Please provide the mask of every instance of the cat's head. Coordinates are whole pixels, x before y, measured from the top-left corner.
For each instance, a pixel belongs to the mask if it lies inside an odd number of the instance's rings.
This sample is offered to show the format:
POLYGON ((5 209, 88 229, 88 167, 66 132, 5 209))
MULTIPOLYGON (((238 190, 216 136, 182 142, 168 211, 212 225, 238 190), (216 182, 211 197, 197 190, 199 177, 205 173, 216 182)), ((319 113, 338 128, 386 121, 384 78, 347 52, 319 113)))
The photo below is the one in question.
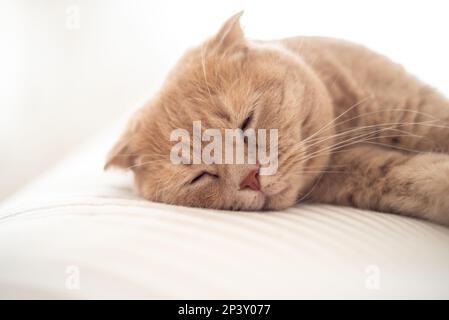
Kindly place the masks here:
MULTIPOLYGON (((110 153, 106 167, 114 166, 133 170, 137 189, 141 195, 149 200, 173 204, 209 208, 243 210, 279 209, 293 205, 312 183, 328 160, 329 154, 325 148, 332 142, 326 138, 333 129, 322 127, 331 121, 332 114, 327 94, 313 73, 295 53, 282 47, 281 43, 267 43, 250 41, 245 38, 239 22, 241 14, 237 14, 226 21, 218 33, 201 45, 186 52, 168 76, 162 88, 154 98, 134 115, 125 131, 110 153), (276 163, 262 164, 263 169, 274 164, 276 170, 266 175, 260 175, 260 160, 257 156, 256 164, 238 164, 225 162, 225 129, 248 129, 265 129, 266 137, 263 141, 256 138, 256 148, 264 143, 268 154, 277 148, 276 163), (174 132, 183 132, 189 135, 192 141, 195 135, 193 123, 200 120, 202 133, 207 129, 215 129, 222 133, 222 164, 193 163, 209 143, 196 134, 196 138, 200 140, 201 149, 195 149, 192 142, 183 144, 188 152, 184 163, 173 161, 173 149, 180 141, 171 141, 174 132), (276 146, 272 145, 270 139, 274 134, 273 128, 277 132, 276 146)), ((230 147, 238 145, 235 139, 230 147)), ((245 147, 249 139, 243 139, 245 147)))

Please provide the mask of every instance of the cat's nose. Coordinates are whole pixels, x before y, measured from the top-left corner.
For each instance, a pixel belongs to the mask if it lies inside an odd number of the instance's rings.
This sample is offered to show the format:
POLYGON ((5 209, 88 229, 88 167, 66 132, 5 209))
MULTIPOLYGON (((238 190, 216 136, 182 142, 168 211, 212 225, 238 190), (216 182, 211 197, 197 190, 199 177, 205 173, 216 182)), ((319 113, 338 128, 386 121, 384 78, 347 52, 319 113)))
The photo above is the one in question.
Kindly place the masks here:
POLYGON ((254 169, 249 172, 249 173, 240 183, 240 189, 249 188, 255 191, 260 191, 259 173, 259 169, 254 169))

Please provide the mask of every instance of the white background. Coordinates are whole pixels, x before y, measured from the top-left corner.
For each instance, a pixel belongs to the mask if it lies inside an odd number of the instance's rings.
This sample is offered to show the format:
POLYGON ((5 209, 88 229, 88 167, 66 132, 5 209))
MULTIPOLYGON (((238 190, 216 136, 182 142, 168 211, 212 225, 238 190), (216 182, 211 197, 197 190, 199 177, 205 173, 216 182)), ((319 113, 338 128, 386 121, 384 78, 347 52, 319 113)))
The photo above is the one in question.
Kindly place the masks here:
POLYGON ((185 48, 196 44, 215 32, 227 17, 241 10, 246 10, 241 22, 249 38, 270 39, 298 35, 323 35, 344 38, 365 44, 405 65, 409 70, 445 93, 449 92, 448 2, 443 0, 409 1, 317 1, 179 1, 59 0, 0 0, 0 200, 55 163, 74 146, 111 126, 124 114, 140 104, 156 90, 170 67, 185 48))

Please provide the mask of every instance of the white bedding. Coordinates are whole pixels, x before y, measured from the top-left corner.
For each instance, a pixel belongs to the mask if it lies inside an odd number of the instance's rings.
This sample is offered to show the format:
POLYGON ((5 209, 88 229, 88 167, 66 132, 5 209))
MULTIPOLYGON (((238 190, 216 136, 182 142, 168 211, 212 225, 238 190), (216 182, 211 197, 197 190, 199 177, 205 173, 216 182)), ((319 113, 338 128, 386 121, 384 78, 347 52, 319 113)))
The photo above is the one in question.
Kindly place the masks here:
POLYGON ((134 195, 131 189, 131 175, 118 172, 102 172, 104 156, 112 140, 100 139, 71 155, 62 164, 33 183, 2 206, 0 210, 0 298, 255 298, 449 298, 449 229, 429 223, 397 216, 339 207, 319 205, 302 205, 280 212, 253 213, 206 210, 171 206, 148 202, 134 195))

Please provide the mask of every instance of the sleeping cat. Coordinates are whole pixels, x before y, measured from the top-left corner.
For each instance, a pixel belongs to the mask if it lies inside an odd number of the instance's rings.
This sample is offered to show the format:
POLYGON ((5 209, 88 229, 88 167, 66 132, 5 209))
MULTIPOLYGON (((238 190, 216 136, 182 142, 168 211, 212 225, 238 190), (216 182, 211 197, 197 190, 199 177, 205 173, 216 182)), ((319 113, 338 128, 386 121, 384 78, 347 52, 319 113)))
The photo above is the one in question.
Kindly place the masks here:
POLYGON ((186 52, 171 72, 157 95, 134 115, 125 131, 111 151, 105 168, 113 166, 130 169, 134 172, 136 188, 141 195, 149 200, 177 205, 234 210, 279 210, 304 201, 350 206, 423 218, 440 223, 449 224, 449 113, 449 102, 433 89, 422 83, 385 57, 356 44, 334 39, 315 37, 299 37, 267 42, 245 39, 239 22, 241 12, 226 21, 218 33, 199 46, 186 52), (193 164, 188 161, 177 165, 170 161, 170 153, 175 142, 170 140, 171 133, 178 127, 193 135, 192 123, 199 120, 203 130, 208 128, 273 129, 278 129, 278 171, 272 175, 260 175, 261 164, 193 164))

